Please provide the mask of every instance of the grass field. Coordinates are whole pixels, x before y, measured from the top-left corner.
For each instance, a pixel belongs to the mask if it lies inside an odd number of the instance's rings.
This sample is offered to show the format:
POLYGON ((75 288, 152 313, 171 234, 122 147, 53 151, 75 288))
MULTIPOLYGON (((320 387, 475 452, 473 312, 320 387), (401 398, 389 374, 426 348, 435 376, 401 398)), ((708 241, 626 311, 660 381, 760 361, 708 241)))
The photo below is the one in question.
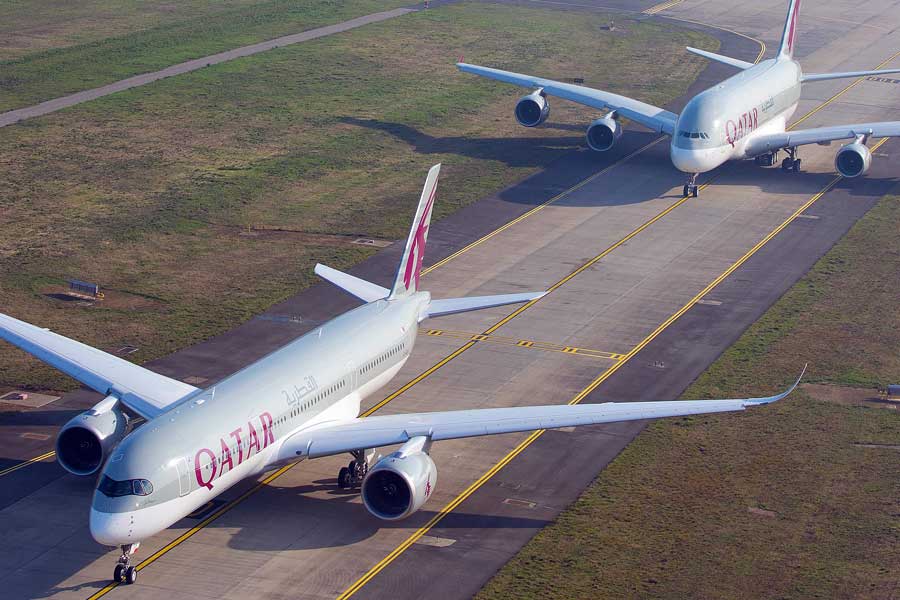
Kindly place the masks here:
POLYGON ((188 0, 176 2, 156 0, 0 0, 0 112, 36 103, 225 50, 408 4, 406 0, 188 0))
MULTIPOLYGON (((473 61, 560 77, 584 76, 585 82, 661 104, 683 92, 705 63, 684 53, 685 44, 716 50, 717 41, 700 34, 617 18, 617 31, 607 32, 608 16, 474 4, 458 4, 409 15, 342 34, 257 55, 155 83, 0 130, 5 185, 0 195, 0 304, 6 312, 108 350, 130 344, 141 349, 128 357, 137 361, 158 357, 232 327, 313 282, 312 267, 318 260, 342 269, 368 256, 370 250, 348 242, 357 236, 394 240, 404 236, 428 166, 444 162, 436 213, 438 218, 526 176, 582 144, 584 128, 596 113, 557 101, 546 127, 525 130, 515 124, 511 110, 523 91, 458 73, 452 64, 461 50, 473 61), (92 308, 51 298, 68 277, 100 282, 108 298, 92 308)), ((72 382, 5 345, 0 346, 0 387, 68 388, 72 382)))
POLYGON ((540 532, 478 595, 478 599, 516 598, 896 598, 900 592, 900 493, 900 422, 897 407, 864 399, 876 395, 876 386, 900 381, 900 305, 897 294, 897 269, 900 262, 900 197, 885 197, 815 267, 756 323, 685 393, 685 397, 741 397, 780 387, 792 379, 803 360, 811 363, 807 381, 826 383, 803 388, 779 404, 739 415, 686 418, 650 424, 553 525, 540 532), (828 400, 835 396, 852 398, 836 403, 828 400), (856 392, 843 386, 866 386, 856 392))

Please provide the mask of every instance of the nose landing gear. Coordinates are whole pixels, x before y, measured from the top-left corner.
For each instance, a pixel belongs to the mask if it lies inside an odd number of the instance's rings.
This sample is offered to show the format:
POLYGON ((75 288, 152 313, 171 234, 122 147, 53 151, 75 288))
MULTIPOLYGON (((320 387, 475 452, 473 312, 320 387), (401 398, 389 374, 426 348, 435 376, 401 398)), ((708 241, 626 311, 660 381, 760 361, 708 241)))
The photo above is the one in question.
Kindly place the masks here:
POLYGON ((782 171, 799 173, 801 169, 801 159, 797 158, 797 147, 792 148, 785 148, 789 156, 782 161, 782 171))
POLYGON ((367 473, 370 461, 374 454, 374 450, 355 450, 350 453, 354 458, 347 466, 340 469, 337 480, 339 489, 350 489, 359 485, 367 473))
POLYGON ((140 544, 132 544, 122 545, 122 554, 118 560, 114 570, 113 581, 118 583, 133 584, 137 581, 137 570, 135 566, 130 564, 130 555, 135 553, 140 544))
POLYGON ((687 183, 683 187, 683 196, 698 197, 698 193, 699 189, 696 182, 698 175, 697 173, 693 173, 689 175, 687 183))

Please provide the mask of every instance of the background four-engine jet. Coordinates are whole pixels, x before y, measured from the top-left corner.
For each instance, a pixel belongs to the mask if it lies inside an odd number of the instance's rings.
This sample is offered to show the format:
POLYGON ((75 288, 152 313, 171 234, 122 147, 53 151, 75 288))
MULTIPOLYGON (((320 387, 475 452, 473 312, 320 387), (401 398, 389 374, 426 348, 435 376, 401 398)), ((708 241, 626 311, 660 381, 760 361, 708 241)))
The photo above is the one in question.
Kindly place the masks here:
POLYGON ((141 541, 165 529, 243 479, 288 462, 350 452, 354 461, 339 471, 338 482, 343 488, 360 484, 364 506, 376 517, 389 520, 404 518, 419 509, 433 492, 438 473, 429 453, 433 441, 568 426, 738 410, 779 400, 792 390, 771 397, 729 400, 676 401, 523 407, 406 414, 358 418, 361 401, 387 383, 401 368, 413 348, 418 324, 425 318, 536 299, 544 292, 439 300, 418 289, 420 274, 440 166, 429 172, 392 290, 318 264, 316 273, 366 302, 203 391, 75 341, 1 314, 0 336, 107 397, 62 427, 55 444, 60 465, 77 475, 92 475, 102 468, 90 511, 90 531, 99 543, 123 547, 113 579, 133 583, 138 575, 129 558, 141 541), (373 464, 374 448, 401 444, 399 449, 373 464), (149 422, 129 432, 129 418, 142 415, 149 422))
POLYGON ((871 164, 871 153, 866 144, 869 138, 900 136, 900 121, 844 125, 786 132, 787 122, 797 108, 803 82, 808 82, 900 72, 896 69, 803 75, 800 65, 793 57, 800 0, 791 0, 779 51, 775 58, 755 64, 689 47, 687 51, 741 69, 740 73, 697 95, 688 102, 680 115, 630 98, 599 90, 511 72, 463 63, 456 64, 461 71, 537 90, 520 99, 515 108, 515 118, 522 126, 533 127, 544 122, 550 114, 547 96, 554 96, 610 112, 590 124, 586 134, 588 147, 597 151, 609 151, 624 132, 617 118, 623 116, 653 130, 671 135, 670 156, 675 167, 690 175, 682 193, 698 196, 697 175, 715 168, 729 160, 755 158, 758 164, 768 166, 775 164, 779 150, 785 149, 788 155, 782 162, 782 169, 799 172, 801 162, 797 155, 797 146, 847 139, 854 141, 842 147, 835 156, 835 167, 843 177, 856 177, 866 172, 871 164))

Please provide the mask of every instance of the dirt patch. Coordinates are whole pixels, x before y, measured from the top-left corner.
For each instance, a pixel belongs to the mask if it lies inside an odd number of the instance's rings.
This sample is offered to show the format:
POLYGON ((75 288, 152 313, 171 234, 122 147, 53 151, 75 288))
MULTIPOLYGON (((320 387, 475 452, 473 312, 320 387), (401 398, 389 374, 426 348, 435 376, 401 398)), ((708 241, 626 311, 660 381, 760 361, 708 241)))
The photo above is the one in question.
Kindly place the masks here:
POLYGON ((74 293, 64 286, 54 284, 43 289, 41 293, 46 297, 55 301, 64 306, 101 308, 124 311, 160 311, 165 309, 165 303, 160 300, 116 290, 103 289, 103 298, 92 299, 88 296, 74 293))
POLYGON ((867 388, 861 388, 822 384, 802 384, 801 388, 816 400, 847 406, 867 406, 895 411, 900 409, 900 401, 888 400, 880 391, 867 388))

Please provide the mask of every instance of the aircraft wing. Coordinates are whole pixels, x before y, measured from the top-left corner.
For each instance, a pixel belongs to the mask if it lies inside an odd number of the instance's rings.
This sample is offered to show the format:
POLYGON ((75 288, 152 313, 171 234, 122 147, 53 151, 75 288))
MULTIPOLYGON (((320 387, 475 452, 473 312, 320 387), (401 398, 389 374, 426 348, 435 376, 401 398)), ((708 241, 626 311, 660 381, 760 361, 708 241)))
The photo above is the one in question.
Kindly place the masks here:
POLYGON ((746 153, 749 157, 784 148, 817 143, 822 144, 841 139, 852 139, 860 135, 865 135, 869 137, 900 137, 900 121, 893 121, 834 126, 760 135, 750 139, 746 148, 746 153))
POLYGON ((412 438, 422 436, 434 441, 574 426, 744 410, 749 407, 778 401, 793 391, 799 382, 799 378, 790 388, 776 396, 744 399, 634 402, 568 405, 535 406, 389 415, 355 419, 322 425, 298 432, 286 439, 278 455, 278 461, 287 461, 301 457, 315 458, 357 450, 405 443, 412 438))
POLYGON ((458 70, 503 82, 528 88, 542 88, 546 94, 595 108, 616 110, 618 114, 655 131, 673 135, 677 115, 663 109, 626 97, 612 93, 581 86, 501 70, 463 63, 457 63, 458 70))
POLYGON ((151 419, 160 414, 169 406, 199 389, 156 373, 140 366, 87 345, 0 313, 0 338, 5 340, 102 394, 114 396, 146 419, 151 419))

